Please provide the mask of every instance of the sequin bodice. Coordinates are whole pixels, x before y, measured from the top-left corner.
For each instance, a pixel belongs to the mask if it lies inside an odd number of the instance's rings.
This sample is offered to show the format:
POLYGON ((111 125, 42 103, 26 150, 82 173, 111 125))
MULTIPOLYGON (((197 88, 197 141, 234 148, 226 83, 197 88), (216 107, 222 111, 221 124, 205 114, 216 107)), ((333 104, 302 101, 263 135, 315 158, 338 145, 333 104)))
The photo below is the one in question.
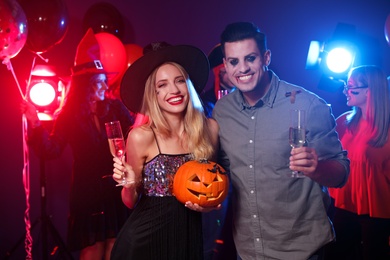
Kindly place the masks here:
POLYGON ((172 189, 174 176, 178 168, 187 161, 191 160, 192 156, 189 154, 172 155, 160 153, 150 161, 145 164, 143 175, 143 180, 144 194, 148 196, 172 196, 172 189))

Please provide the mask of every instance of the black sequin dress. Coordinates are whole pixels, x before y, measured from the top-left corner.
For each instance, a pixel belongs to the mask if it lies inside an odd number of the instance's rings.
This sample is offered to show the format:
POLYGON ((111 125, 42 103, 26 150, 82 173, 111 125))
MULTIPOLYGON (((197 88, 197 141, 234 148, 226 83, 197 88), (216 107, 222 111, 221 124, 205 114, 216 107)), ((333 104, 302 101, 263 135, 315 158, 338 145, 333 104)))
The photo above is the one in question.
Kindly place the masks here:
POLYGON ((184 163, 191 160, 191 156, 187 154, 174 155, 162 154, 159 147, 159 154, 150 161, 145 164, 143 175, 143 192, 141 197, 132 214, 123 227, 118 236, 111 255, 112 260, 119 259, 176 260, 180 260, 203 259, 202 232, 202 222, 200 213, 187 208, 172 195, 172 185, 174 175, 179 167, 184 163))

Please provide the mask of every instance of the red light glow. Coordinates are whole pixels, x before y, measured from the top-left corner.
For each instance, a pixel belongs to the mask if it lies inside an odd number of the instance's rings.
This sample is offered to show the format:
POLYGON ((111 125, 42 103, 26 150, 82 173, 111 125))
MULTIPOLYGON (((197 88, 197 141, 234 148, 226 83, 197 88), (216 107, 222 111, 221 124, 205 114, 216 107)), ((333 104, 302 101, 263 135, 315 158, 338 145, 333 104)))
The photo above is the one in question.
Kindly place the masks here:
POLYGON ((29 93, 31 101, 35 104, 39 106, 46 106, 51 104, 54 100, 56 96, 56 92, 53 86, 50 84, 46 82, 42 81, 32 86, 29 93))

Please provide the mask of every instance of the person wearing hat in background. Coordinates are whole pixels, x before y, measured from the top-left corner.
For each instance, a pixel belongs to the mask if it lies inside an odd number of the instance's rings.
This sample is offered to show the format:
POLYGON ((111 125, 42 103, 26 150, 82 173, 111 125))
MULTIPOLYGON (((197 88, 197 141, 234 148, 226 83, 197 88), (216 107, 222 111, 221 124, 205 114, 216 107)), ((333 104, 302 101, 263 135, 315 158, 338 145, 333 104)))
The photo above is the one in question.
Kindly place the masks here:
POLYGON ((223 96, 235 90, 235 87, 226 74, 226 70, 223 63, 223 56, 221 46, 221 44, 216 44, 213 48, 208 55, 210 66, 213 72, 214 79, 213 83, 213 87, 202 93, 201 96, 205 109, 206 116, 211 117, 214 106, 217 100, 223 96))
POLYGON ((99 46, 92 29, 89 29, 79 43, 72 72, 69 90, 66 96, 63 106, 56 117, 50 135, 40 122, 35 107, 27 101, 22 102, 21 109, 28 121, 30 128, 28 140, 29 145, 33 147, 38 156, 43 156, 47 159, 59 157, 68 143, 71 147, 73 158, 73 165, 70 198, 70 209, 68 223, 67 246, 70 251, 79 251, 80 259, 108 259, 117 234, 130 213, 129 209, 123 205, 119 188, 115 186, 116 182, 112 178, 112 156, 109 149, 105 127, 106 122, 119 120, 124 133, 128 131, 133 124, 134 120, 125 106, 118 100, 105 98, 105 92, 108 88, 106 73, 100 61, 100 53, 99 46))
POLYGON ((203 259, 202 230, 201 212, 212 210, 221 206, 206 209, 188 202, 184 205, 177 200, 172 193, 173 178, 178 168, 187 161, 205 159, 215 160, 218 143, 218 126, 215 120, 206 118, 198 94, 203 89, 208 79, 209 65, 206 55, 198 48, 188 45, 162 46, 158 43, 130 66, 123 77, 120 91, 122 100, 129 110, 136 112, 146 117, 143 124, 135 126, 128 134, 126 149, 126 159, 114 161, 114 178, 118 183, 125 177, 127 183, 122 189, 122 197, 124 204, 133 209, 132 214, 123 227, 112 250, 111 259, 165 259, 169 260, 196 259, 203 259))

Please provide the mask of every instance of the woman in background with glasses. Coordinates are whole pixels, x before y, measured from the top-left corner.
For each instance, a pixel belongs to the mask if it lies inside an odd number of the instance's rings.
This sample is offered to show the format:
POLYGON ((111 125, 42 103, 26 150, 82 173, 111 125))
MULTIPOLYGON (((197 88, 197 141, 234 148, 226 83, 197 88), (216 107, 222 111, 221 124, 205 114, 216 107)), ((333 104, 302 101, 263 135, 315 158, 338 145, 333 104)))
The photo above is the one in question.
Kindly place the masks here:
POLYGON ((333 188, 329 189, 335 204, 334 223, 336 234, 336 242, 331 245, 327 253, 329 259, 389 259, 390 211, 390 145, 389 136, 390 114, 390 97, 389 84, 385 75, 381 69, 375 66, 367 65, 354 68, 350 71, 347 84, 343 92, 347 99, 347 105, 353 109, 341 115, 337 120, 337 130, 344 149, 348 150, 348 156, 350 160, 350 175, 346 185, 341 188, 333 188))

